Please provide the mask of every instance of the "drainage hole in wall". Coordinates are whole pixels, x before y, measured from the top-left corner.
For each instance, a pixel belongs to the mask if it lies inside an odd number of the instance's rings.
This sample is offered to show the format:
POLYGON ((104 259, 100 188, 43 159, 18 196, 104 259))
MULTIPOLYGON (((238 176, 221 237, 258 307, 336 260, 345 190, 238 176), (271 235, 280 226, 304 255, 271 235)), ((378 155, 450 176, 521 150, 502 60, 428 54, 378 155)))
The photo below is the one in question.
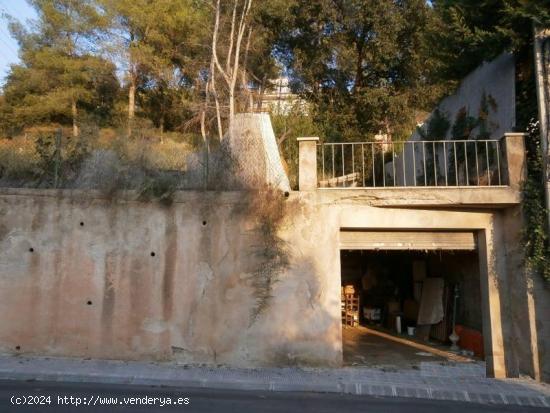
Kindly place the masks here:
POLYGON ((87 305, 92 305, 92 301, 88 300, 87 303, 87 305))
POLYGON ((284 195, 287 199, 288 198, 290 194, 287 190, 286 192, 285 190, 284 195))
POLYGON ((152 252, 149 254, 153 257, 156 255, 155 252, 152 252))
POLYGON ((18 351, 19 351, 21 347, 18 345, 14 348, 18 351))
POLYGON ((32 248, 29 248, 29 252, 32 252, 30 253, 34 252, 34 248, 30 247, 32 248))
POLYGON ((206 226, 207 222, 206 221, 202 221, 202 225, 205 226, 206 226))
POLYGON ((84 222, 80 222, 80 226, 84 226, 84 222))

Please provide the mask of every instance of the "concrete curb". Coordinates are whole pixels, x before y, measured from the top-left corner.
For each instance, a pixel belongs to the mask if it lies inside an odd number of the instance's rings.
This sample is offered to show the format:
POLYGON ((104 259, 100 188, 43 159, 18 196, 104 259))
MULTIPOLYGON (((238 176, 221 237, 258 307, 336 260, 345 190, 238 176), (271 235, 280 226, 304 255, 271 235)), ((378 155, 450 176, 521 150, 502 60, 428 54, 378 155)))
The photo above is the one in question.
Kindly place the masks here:
POLYGON ((540 407, 550 407, 550 387, 542 384, 527 380, 498 380, 479 377, 453 377, 423 376, 418 372, 396 372, 386 373, 376 369, 356 368, 307 370, 290 368, 272 369, 248 369, 218 368, 149 363, 44 358, 0 357, 0 379, 6 380, 67 382, 109 384, 123 384, 251 391, 284 392, 311 392, 446 400, 492 404, 503 404, 540 407))

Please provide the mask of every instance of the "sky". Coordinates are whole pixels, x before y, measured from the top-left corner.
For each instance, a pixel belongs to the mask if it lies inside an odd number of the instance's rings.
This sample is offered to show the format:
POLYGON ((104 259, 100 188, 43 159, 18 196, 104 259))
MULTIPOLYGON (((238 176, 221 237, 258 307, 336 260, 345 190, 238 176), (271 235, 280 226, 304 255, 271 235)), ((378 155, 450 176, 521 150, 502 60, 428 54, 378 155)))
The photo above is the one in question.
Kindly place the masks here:
MULTIPOLYGON (((0 85, 4 84, 5 78, 8 73, 10 65, 19 62, 18 55, 18 47, 17 43, 10 35, 7 25, 6 19, 0 17, 0 85)), ((36 17, 34 10, 27 2, 26 0, 0 0, 0 16, 6 14, 7 14, 22 22, 26 22, 28 19, 32 19, 36 17)))

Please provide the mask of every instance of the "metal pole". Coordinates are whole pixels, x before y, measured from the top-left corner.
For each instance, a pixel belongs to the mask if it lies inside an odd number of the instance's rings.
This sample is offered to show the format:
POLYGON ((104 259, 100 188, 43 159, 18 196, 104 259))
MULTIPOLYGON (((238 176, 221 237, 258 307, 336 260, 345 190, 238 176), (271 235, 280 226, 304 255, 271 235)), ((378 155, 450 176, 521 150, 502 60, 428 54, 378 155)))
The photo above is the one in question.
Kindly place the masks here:
POLYGON ((447 160, 447 156, 446 145, 445 141, 443 141, 443 145, 444 161, 445 179, 445 185, 448 186, 448 173, 447 160))
POLYGON ((383 187, 387 186, 386 185, 385 174, 385 156, 384 145, 381 145, 382 163, 383 182, 383 187))
POLYGON ((55 145, 54 160, 54 188, 57 188, 59 183, 59 176, 61 157, 61 146, 62 134, 62 130, 63 129, 59 128, 56 133, 55 145))
POLYGON ((324 152, 325 144, 323 143, 321 143, 322 163, 322 171, 323 181, 326 181, 325 174, 325 150, 324 152))
POLYGON ((471 185, 469 183, 468 159, 467 150, 467 143, 468 142, 464 141, 465 163, 466 179, 466 184, 467 186, 471 185))
POLYGON ((546 208, 548 212, 547 218, 548 232, 550 234, 550 72, 548 69, 550 66, 550 29, 539 28, 533 25, 534 41, 535 74, 540 128, 540 135, 543 154, 543 182, 545 193, 546 208))
POLYGON ((433 162, 434 172, 434 182, 435 186, 438 186, 437 163, 436 160, 437 160, 436 155, 435 145, 435 141, 432 141, 433 162))
POLYGON ((335 176, 335 145, 333 144, 331 145, 332 155, 332 177, 334 180, 335 176))
POLYGON ((427 186, 427 172, 426 165, 425 148, 425 143, 423 140, 422 145, 423 158, 424 174, 424 186, 427 186))
POLYGON ((485 141, 486 157, 486 164, 487 172, 488 184, 490 187, 491 183, 491 180, 489 166, 489 160, 488 145, 488 141, 485 141))
POLYGON ((372 169, 373 175, 372 173, 373 179, 373 187, 376 187, 375 170, 375 150, 374 145, 371 141, 371 145, 372 159, 372 169))
POLYGON ((403 186, 407 186, 406 173, 406 165, 405 161, 406 151, 406 142, 404 142, 402 148, 402 158, 403 176, 403 186))
POLYGON ((364 145, 365 144, 361 143, 361 149, 362 167, 362 179, 363 187, 365 187, 365 166, 364 149, 364 145))
POLYGON ((351 145, 351 173, 354 174, 355 172, 355 145, 353 142, 351 145))
POLYGON ((500 141, 495 141, 495 144, 497 159, 498 178, 498 182, 499 186, 502 185, 501 180, 500 160, 500 153, 499 155, 500 149, 500 141))
POLYGON ((415 143, 413 140, 412 145, 413 164, 414 187, 415 186, 417 186, 416 166, 416 154, 415 147, 415 143))
POLYGON ((452 343, 451 348, 452 351, 458 351, 459 349, 457 343, 460 337, 456 334, 455 326, 456 322, 456 313, 457 303, 459 296, 459 289, 458 284, 455 284, 454 290, 453 305, 452 328, 452 333, 449 337, 452 343))
MULTIPOLYGON (((345 175, 345 171, 344 156, 344 145, 342 142, 341 146, 341 150, 342 164, 342 177, 346 176, 345 175)), ((345 178, 343 178, 343 182, 342 184, 345 188, 345 178)))
POLYGON ((456 142, 453 142, 454 151, 454 157, 455 175, 455 185, 458 186, 459 186, 458 173, 457 156, 456 147, 456 142))
POLYGON ((475 141, 475 149, 476 165, 477 183, 478 187, 480 185, 479 170, 478 153, 477 141, 475 141))
POLYGON ((391 142, 392 150, 392 168, 393 176, 392 178, 393 182, 393 186, 397 186, 395 185, 396 181, 396 177, 395 160, 395 155, 394 144, 395 143, 391 142))

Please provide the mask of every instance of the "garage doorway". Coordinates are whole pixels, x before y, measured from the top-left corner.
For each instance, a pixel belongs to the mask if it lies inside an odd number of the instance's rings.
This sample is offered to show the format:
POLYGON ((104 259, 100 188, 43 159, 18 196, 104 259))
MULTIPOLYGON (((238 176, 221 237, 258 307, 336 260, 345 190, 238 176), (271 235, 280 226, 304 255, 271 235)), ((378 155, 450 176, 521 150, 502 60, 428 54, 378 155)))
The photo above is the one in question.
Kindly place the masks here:
POLYGON ((475 232, 384 231, 341 231, 341 285, 344 364, 349 365, 359 365, 390 368, 417 368, 421 362, 471 362, 483 360, 484 355, 481 304, 480 269, 475 232), (460 351, 451 350, 453 326, 460 337, 458 343, 460 351))

